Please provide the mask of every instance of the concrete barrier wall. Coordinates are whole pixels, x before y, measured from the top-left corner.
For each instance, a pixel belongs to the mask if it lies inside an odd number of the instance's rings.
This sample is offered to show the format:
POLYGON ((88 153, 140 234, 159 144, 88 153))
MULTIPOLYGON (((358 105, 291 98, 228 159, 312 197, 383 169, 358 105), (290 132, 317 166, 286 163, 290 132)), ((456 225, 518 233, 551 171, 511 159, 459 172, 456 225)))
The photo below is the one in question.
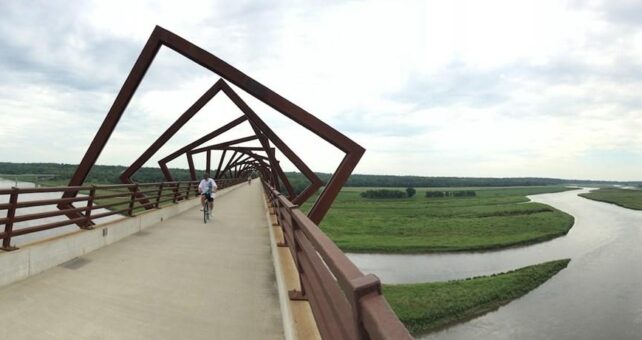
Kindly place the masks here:
MULTIPOLYGON (((26 278, 120 240, 135 233, 154 226, 170 218, 197 206, 201 203, 198 198, 194 198, 158 209, 150 210, 133 217, 129 217, 96 226, 93 230, 79 230, 71 233, 24 245, 20 249, 9 252, 0 251, 0 287, 8 285, 12 283, 26 278)), ((217 191, 217 199, 243 185, 245 183, 217 191)))

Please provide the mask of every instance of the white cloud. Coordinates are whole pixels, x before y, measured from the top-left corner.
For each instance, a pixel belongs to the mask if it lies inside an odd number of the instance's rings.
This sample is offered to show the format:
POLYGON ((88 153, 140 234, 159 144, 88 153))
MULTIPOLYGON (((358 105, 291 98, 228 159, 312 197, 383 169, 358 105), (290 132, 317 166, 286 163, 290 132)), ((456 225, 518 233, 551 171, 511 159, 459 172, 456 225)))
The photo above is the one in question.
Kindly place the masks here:
MULTIPOLYGON (((354 139, 368 150, 356 171, 363 173, 477 176, 535 176, 640 179, 634 157, 642 153, 642 100, 638 99, 642 86, 642 49, 641 6, 626 2, 565 3, 557 1, 410 1, 402 3, 378 1, 327 2, 320 4, 242 1, 232 3, 200 0, 187 2, 97 1, 70 4, 50 3, 26 4, 14 0, 0 3, 0 71, 5 75, 0 82, 0 159, 10 161, 43 161, 78 162, 156 23, 209 50, 354 139), (607 158, 616 164, 607 168, 601 163, 607 158)), ((99 161, 110 164, 129 164, 218 78, 169 50, 162 49, 99 161)), ((333 171, 342 156, 333 147, 247 95, 240 94, 315 171, 333 171)), ((214 100, 147 164, 154 165, 157 159, 241 114, 224 96, 214 100)), ((220 138, 229 139, 249 134, 247 126, 220 138)), ((185 167, 184 159, 171 164, 185 167)), ((295 169, 284 159, 284 168, 295 169)))

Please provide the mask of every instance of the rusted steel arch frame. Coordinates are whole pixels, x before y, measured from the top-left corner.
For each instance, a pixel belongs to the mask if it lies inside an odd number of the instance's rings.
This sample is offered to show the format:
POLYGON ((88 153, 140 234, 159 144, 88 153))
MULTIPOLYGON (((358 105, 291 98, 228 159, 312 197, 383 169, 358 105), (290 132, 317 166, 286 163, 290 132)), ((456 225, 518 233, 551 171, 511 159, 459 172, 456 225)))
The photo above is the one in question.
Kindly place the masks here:
POLYGON ((234 161, 231 160, 221 172, 221 174, 225 174, 228 171, 233 167, 239 164, 241 164, 251 158, 256 161, 261 163, 268 167, 268 165, 264 163, 265 159, 265 157, 260 155, 258 155, 250 151, 241 150, 237 151, 236 152, 240 153, 240 156, 234 161), (246 158, 244 159, 240 159, 244 156, 246 156, 246 158))
POLYGON ((141 168, 157 151, 197 113, 217 94, 221 91, 224 83, 222 79, 220 79, 209 89, 186 111, 153 143, 149 146, 147 150, 120 175, 121 182, 126 183, 131 183, 131 176, 141 168))
POLYGON ((160 160, 158 163, 167 181, 174 181, 174 179, 166 165, 167 163, 197 146, 202 144, 231 129, 237 126, 248 119, 243 115, 233 120, 221 127, 188 144, 183 147, 160 160))
MULTIPOLYGON (((216 145, 222 147, 223 147, 253 140, 259 138, 256 136, 249 136, 222 143, 216 145)), ((196 174, 192 154, 194 154, 188 151, 187 150, 186 155, 188 162, 190 173, 192 180, 196 180, 196 174)), ((167 170, 166 162, 162 159, 159 164, 163 163, 161 166, 167 170)), ((209 159, 207 162, 209 167, 209 159)), ((209 153, 207 156, 210 157, 209 153)))
MULTIPOLYGON (((207 150, 208 151, 214 150, 223 151, 230 151, 241 152, 247 155, 252 155, 253 157, 261 159, 265 161, 269 161, 269 157, 259 154, 257 154, 251 151, 263 151, 262 148, 255 148, 247 147, 249 148, 241 147, 224 147, 222 148, 214 148, 207 150), (261 150, 256 150, 256 149, 260 149, 261 150)), ((192 153, 187 153, 192 156, 193 156, 199 153, 202 153, 206 151, 204 151, 200 151, 202 152, 192 153)))
POLYGON ((246 174, 251 173, 255 172, 253 171, 258 171, 258 169, 252 164, 247 164, 249 165, 240 170, 239 171, 237 178, 242 178, 246 176, 246 174))
MULTIPOLYGON (((190 168, 190 172, 194 178, 195 176, 195 169, 193 161, 193 155, 199 153, 208 152, 212 150, 223 150, 224 153, 217 169, 217 173, 213 178, 217 178, 238 164, 246 164, 241 162, 250 158, 260 161, 261 160, 269 160, 269 158, 255 153, 253 151, 266 151, 262 148, 256 147, 246 147, 232 146, 236 144, 258 138, 254 136, 242 138, 197 149, 186 152, 190 168), (221 172, 221 167, 224 157, 225 152, 229 150, 235 151, 234 153, 223 170, 221 172), (238 158, 235 158, 237 153, 239 153, 238 158), (245 155, 246 159, 240 159, 245 155)), ((271 148, 272 152, 275 148, 271 148)))
MULTIPOLYGON (((188 153, 194 154, 201 153, 208 150, 220 150, 224 148, 232 147, 234 145, 253 140, 260 138, 254 134, 254 136, 250 136, 237 139, 225 142, 207 146, 199 148, 186 151, 188 153)), ((253 147, 254 149, 261 150, 265 150, 261 147, 253 147)), ((240 145, 235 147, 241 147, 240 145)))
MULTIPOLYGON (((214 150, 220 150, 227 151, 225 150, 239 151, 248 150, 246 149, 253 150, 264 150, 261 148, 254 148, 232 147, 216 147, 218 148, 213 148, 206 150, 200 151, 197 153, 207 152, 207 158, 211 157, 209 151, 214 150)), ((194 152, 188 152, 186 154, 188 161, 189 169, 192 180, 196 180, 196 172, 193 160, 194 152)), ((253 157, 262 158, 260 159, 268 160, 268 157, 256 154, 253 154, 253 157)), ((215 176, 211 176, 218 179, 220 171, 220 164, 215 176)), ((209 166, 206 167, 206 172, 210 172, 209 166)), ((220 158, 223 159, 223 157, 220 158)))
MULTIPOLYGON (((251 126, 262 145, 266 149, 270 148, 269 141, 273 142, 278 149, 304 174, 311 184, 299 196, 295 197, 295 192, 289 180, 281 168, 279 163, 274 153, 267 152, 272 168, 276 170, 272 173, 280 177, 271 178, 270 181, 275 187, 279 188, 279 183, 283 183, 291 199, 298 204, 305 202, 322 185, 322 181, 309 168, 256 114, 236 93, 228 84, 223 81, 222 86, 222 90, 228 97, 245 115, 248 119, 251 126)), ((161 164, 161 169, 166 173, 166 168, 161 164)), ((176 151, 172 156, 179 156, 176 151)), ((215 177, 220 177, 219 170, 215 177)), ((163 160, 168 160, 168 156, 163 160)))
MULTIPOLYGON (((244 166, 246 170, 248 169, 252 169, 261 172, 262 176, 264 176, 264 178, 269 178, 267 177, 272 176, 268 174, 272 171, 271 170, 268 164, 263 160, 258 160, 254 158, 251 158, 244 161, 238 163, 233 166, 244 166)), ((237 176, 238 178, 238 173, 237 176)))
POLYGON ((258 170, 264 178, 268 178, 269 170, 269 168, 265 166, 258 161, 255 161, 254 164, 254 168, 257 172, 258 170))
POLYGON ((236 178, 237 173, 238 169, 239 166, 247 164, 247 161, 251 158, 248 156, 244 156, 246 157, 239 160, 233 164, 231 164, 227 170, 228 173, 229 171, 230 177, 231 178, 236 178))
MULTIPOLYGON (((192 178, 196 178, 196 171, 194 168, 193 154, 207 151, 207 158, 211 157, 209 151, 214 149, 221 150, 229 148, 229 146, 253 140, 259 138, 256 136, 250 136, 246 137, 237 139, 223 143, 216 144, 205 148, 195 149, 199 152, 194 152, 194 150, 186 152, 188 162, 192 178)), ((219 163, 219 167, 217 169, 214 179, 219 177, 221 163, 219 163)), ((206 169, 209 173, 209 162, 206 169)), ((222 155, 221 160, 225 158, 225 154, 222 155)), ((257 149, 263 150, 261 147, 257 149)))
POLYGON ((236 163, 240 161, 240 159, 247 155, 235 151, 232 157, 231 157, 226 165, 220 173, 219 176, 219 178, 223 177, 228 171, 230 169, 231 165, 236 163), (238 156, 235 155, 239 154, 238 155, 238 156))
MULTIPOLYGON (((220 79, 211 87, 193 104, 159 137, 146 149, 141 156, 137 159, 119 176, 122 183, 127 184, 133 184, 131 178, 146 162, 198 112, 221 91, 225 82, 220 79)), ((145 210, 153 207, 146 198, 146 195, 142 193, 136 193, 136 197, 143 199, 140 203, 144 203, 145 210)), ((195 180, 195 174, 191 173, 191 177, 195 180)), ((168 170, 166 166, 160 171, 168 170)), ((131 191, 137 191, 134 187, 131 191)), ((182 199, 182 194, 179 198, 182 199)))
MULTIPOLYGON (((262 174, 266 173, 267 174, 270 170, 269 166, 263 160, 259 160, 248 155, 248 157, 244 160, 242 160, 236 163, 231 165, 230 168, 222 172, 223 174, 227 171, 231 171, 234 167, 243 166, 247 166, 258 169, 262 174)), ((239 172, 236 172, 233 178, 239 178, 239 172)))
POLYGON ((253 169, 261 174, 260 175, 264 178, 267 178, 268 174, 267 174, 266 170, 260 167, 256 167, 256 168, 253 169))
MULTIPOLYGON (((254 153, 253 151, 266 151, 262 148, 258 147, 245 147, 225 146, 213 145, 208 147, 193 150, 186 153, 192 156, 201 153, 214 150, 221 151, 252 152, 251 154, 255 157, 260 158, 264 160, 269 160, 269 157, 254 153)), ((272 152, 275 148, 271 148, 272 152)))
MULTIPOLYGON (((301 108, 229 64, 212 54, 177 35, 157 25, 145 45, 107 115, 70 181, 68 186, 77 186, 82 184, 98 158, 139 85, 161 47, 165 46, 219 75, 266 104, 304 127, 344 152, 345 156, 310 211, 309 216, 312 221, 319 224, 365 151, 361 146, 301 108)), ((78 190, 71 190, 64 193, 63 197, 72 197, 77 195, 78 190)))
MULTIPOLYGON (((212 145, 195 149, 186 152, 193 154, 196 154, 212 150, 234 149, 241 148, 248 150, 249 149, 253 151, 264 151, 266 150, 262 147, 240 146, 232 146, 232 145, 237 143, 221 143, 213 145, 212 145)), ((259 138, 255 136, 254 136, 254 138, 259 138)))
POLYGON ((248 166, 240 170, 238 176, 236 177, 240 178, 245 177, 247 173, 248 173, 256 171, 256 169, 251 165, 248 166))
POLYGON ((265 165, 265 164, 260 161, 256 160, 250 162, 244 171, 257 171, 263 173, 263 172, 268 170, 268 169, 265 165))
POLYGON ((246 166, 255 163, 251 160, 252 156, 248 156, 231 165, 229 169, 228 170, 232 175, 233 179, 234 178, 238 177, 238 173, 242 168, 246 166))
MULTIPOLYGON (((122 183, 129 184, 133 183, 131 177, 136 172, 185 124, 197 113, 217 94, 221 91, 224 81, 220 79, 194 102, 169 128, 146 149, 140 157, 136 160, 119 176, 122 183)), ((246 118, 239 118, 227 124, 221 128, 219 134, 228 130, 246 120, 246 118)), ((110 119, 111 109, 98 132, 87 153, 91 151, 98 136, 107 133, 103 130, 104 124, 110 119)), ((142 198, 141 202, 147 210, 152 208, 144 194, 140 193, 136 193, 136 198, 142 198)), ((113 109, 126 86, 134 70, 132 71, 126 82, 114 103, 113 109)), ((85 169, 83 163, 88 154, 86 154, 76 172, 85 169)), ((161 166, 161 170, 166 176, 169 172, 169 168, 161 166)), ((135 88, 129 95, 127 102, 132 98, 135 88)), ((145 53, 145 48, 138 58, 140 59, 145 53)), ((119 119, 125 108, 124 106, 118 116, 119 119)), ((142 80, 142 76, 136 85, 136 88, 142 80)), ((114 124, 109 133, 113 132, 114 124)), ((69 193, 67 191, 63 197, 69 193)), ((147 64, 145 68, 150 67, 147 64)), ((133 67, 136 69, 137 65, 133 67)), ((76 174, 74 174, 73 181, 76 174)))
MULTIPOLYGON (((300 204, 304 202, 316 192, 320 188, 323 183, 318 177, 298 156, 286 143, 282 141, 278 135, 249 107, 227 83, 225 82, 223 90, 230 99, 243 112, 247 115, 251 125, 255 130, 263 147, 267 150, 269 147, 268 140, 274 144, 276 148, 282 152, 286 158, 292 162, 304 175, 309 180, 310 184, 302 193, 295 197, 291 197, 293 203, 300 204)), ((272 167, 279 173, 284 173, 275 157, 275 154, 268 153, 269 157, 273 158, 272 167)), ((286 187, 290 196, 294 196, 294 191, 289 182, 286 176, 280 178, 286 187)), ((278 181, 276 178, 272 180, 278 186, 278 181)))
MULTIPOLYGON (((271 140, 270 135, 266 136, 262 128, 258 128, 256 123, 258 122, 260 126, 268 127, 260 119, 239 96, 235 93, 231 87, 221 79, 217 83, 232 102, 243 112, 245 117, 249 120, 250 125, 264 148, 271 148, 267 139, 271 140)), ((189 144, 189 148, 186 146, 159 161, 159 164, 163 173, 168 181, 174 180, 165 164, 174 159, 184 152, 201 144, 217 136, 210 133, 211 138, 207 139, 203 137, 197 140, 202 143, 193 142, 189 144)), ((286 151, 282 150, 294 164, 303 165, 298 167, 303 173, 307 167, 286 145, 286 151)), ((284 184, 291 198, 294 198, 294 190, 284 173, 281 180, 284 184)), ((274 155, 272 155, 271 166, 277 170, 276 173, 279 174, 283 172, 279 164, 274 155)), ((274 178, 270 180, 278 187, 278 180, 274 178)), ((312 173, 316 177, 312 172, 308 168, 308 173, 312 173)), ((317 178, 320 187, 321 181, 317 178)), ((182 120, 182 115, 177 121, 182 120)), ((195 174, 191 174, 193 179, 195 174)), ((314 183, 313 178, 310 182, 314 183)), ((270 129, 269 133, 273 134, 270 129)), ((222 132, 229 130, 227 129, 222 132)))

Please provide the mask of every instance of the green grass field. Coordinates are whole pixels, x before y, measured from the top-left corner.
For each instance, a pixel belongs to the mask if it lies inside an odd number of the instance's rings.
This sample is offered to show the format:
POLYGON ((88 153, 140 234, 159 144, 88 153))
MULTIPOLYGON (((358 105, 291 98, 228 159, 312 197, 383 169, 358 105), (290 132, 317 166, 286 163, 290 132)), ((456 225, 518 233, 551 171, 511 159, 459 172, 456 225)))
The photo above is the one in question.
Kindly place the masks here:
POLYGON ((603 188, 584 194, 580 194, 580 196, 590 199, 614 204, 626 208, 638 210, 642 210, 642 190, 638 189, 603 188))
MULTIPOLYGON (((544 241, 566 234, 573 224, 573 217, 544 204, 528 203, 527 195, 570 190, 561 186, 540 187, 480 188, 462 188, 457 190, 476 190, 477 197, 457 198, 453 197, 437 198, 425 198, 426 188, 417 188, 417 196, 407 199, 368 199, 360 197, 359 193, 370 188, 344 188, 320 226, 335 242, 343 251, 354 252, 404 253, 446 252, 496 249, 544 241)), ((431 191, 440 189, 430 188, 431 191)))
POLYGON ((395 285, 383 285, 383 291, 386 298, 400 319, 413 334, 419 334, 439 329, 457 322, 465 321, 496 309, 512 300, 522 296, 539 286, 567 266, 570 260, 566 259, 539 264, 522 268, 506 273, 463 280, 443 282, 395 285))

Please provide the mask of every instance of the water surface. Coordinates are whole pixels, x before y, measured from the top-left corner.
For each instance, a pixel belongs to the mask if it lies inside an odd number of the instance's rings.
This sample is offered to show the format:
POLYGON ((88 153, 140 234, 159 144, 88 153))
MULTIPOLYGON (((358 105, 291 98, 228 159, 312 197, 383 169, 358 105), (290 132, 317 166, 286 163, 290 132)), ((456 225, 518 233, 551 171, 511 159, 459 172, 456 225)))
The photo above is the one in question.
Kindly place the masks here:
MULTIPOLYGON (((45 239, 74 232, 80 229, 74 224, 29 234, 13 237, 11 243, 14 246, 19 246, 45 239)), ((22 228, 30 227, 48 223, 66 220, 68 218, 63 215, 35 220, 20 222, 14 224, 13 229, 18 230, 22 228)), ((62 193, 42 193, 20 194, 18 197, 18 202, 60 198, 62 193)), ((58 209, 54 205, 32 207, 16 209, 16 216, 28 214, 54 211, 58 209)), ((6 189, 16 186, 20 188, 32 188, 37 185, 33 183, 8 180, 0 178, 0 189, 6 189)), ((122 218, 124 216, 113 215, 94 220, 96 224, 104 223, 122 218)), ((0 195, 0 203, 8 203, 9 199, 9 195, 0 195)), ((91 214, 96 214, 109 211, 105 209, 96 209, 91 214)), ((0 210, 0 216, 6 217, 6 210, 0 210)), ((80 207, 87 202, 79 202, 77 207, 80 207)), ((4 231, 4 225, 0 225, 0 229, 4 231)))
POLYGON ((436 333, 423 337, 430 339, 642 339, 642 212, 582 198, 576 195, 590 190, 582 190, 529 196, 533 201, 548 204, 574 216, 575 224, 567 235, 554 240, 534 245, 491 252, 430 255, 384 255, 350 254, 349 256, 363 271, 377 274, 384 283, 405 283, 449 280, 496 273, 555 259, 572 258, 569 266, 544 284, 525 296, 512 302, 496 311, 436 333))

